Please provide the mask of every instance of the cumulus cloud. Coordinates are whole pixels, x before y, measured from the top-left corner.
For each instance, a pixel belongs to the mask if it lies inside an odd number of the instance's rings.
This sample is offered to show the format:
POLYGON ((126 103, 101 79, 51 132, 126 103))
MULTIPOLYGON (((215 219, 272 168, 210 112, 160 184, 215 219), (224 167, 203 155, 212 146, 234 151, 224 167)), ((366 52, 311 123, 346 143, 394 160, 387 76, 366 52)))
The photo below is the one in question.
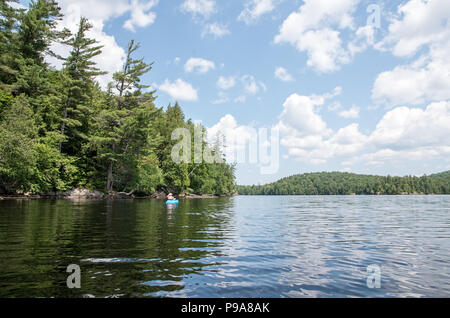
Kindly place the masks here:
POLYGON ((389 26, 389 32, 380 45, 386 48, 390 48, 395 56, 409 56, 418 51, 421 47, 438 42, 447 41, 449 35, 448 20, 450 17, 450 2, 446 0, 436 0, 432 1, 416 0, 410 0, 404 4, 399 6, 397 11, 397 15, 389 26))
POLYGON ((248 94, 254 95, 256 94, 262 89, 265 91, 267 89, 264 83, 260 82, 258 83, 253 75, 245 75, 241 77, 241 81, 243 85, 244 91, 248 94))
POLYGON ((190 58, 185 64, 184 68, 186 72, 190 73, 196 71, 200 73, 204 74, 211 70, 215 70, 215 63, 212 61, 200 58, 190 58))
POLYGON ((171 82, 167 79, 160 85, 154 84, 153 86, 166 93, 170 96, 175 100, 180 101, 198 101, 198 90, 194 88, 191 84, 186 82, 179 78, 175 82, 171 82))
POLYGON ((227 91, 237 86, 240 90, 239 95, 231 98, 234 103, 244 103, 247 101, 247 97, 254 96, 263 91, 264 93, 267 89, 267 86, 263 82, 259 81, 252 75, 247 74, 240 77, 232 76, 220 76, 216 84, 219 90, 219 98, 212 103, 218 104, 230 101, 229 97, 225 97, 224 91, 227 91))
POLYGON ((372 98, 378 103, 386 103, 390 106, 407 105, 416 105, 436 101, 446 100, 450 98, 450 30, 448 23, 450 16, 450 2, 444 0, 428 1, 411 0, 398 8, 398 15, 390 23, 388 35, 378 44, 381 48, 391 50, 394 55, 401 57, 412 57, 420 53, 411 63, 400 65, 391 70, 383 72, 377 77, 372 90, 372 98))
POLYGON ((339 130, 328 138, 321 136, 308 136, 303 138, 299 138, 291 140, 289 138, 283 139, 282 144, 286 145, 289 149, 289 155, 295 159, 315 164, 320 164, 325 163, 330 159, 337 157, 347 156, 352 155, 362 150, 366 147, 368 137, 362 134, 359 130, 359 124, 354 123, 339 130))
POLYGON ((154 23, 156 19, 156 13, 148 10, 153 8, 156 4, 157 5, 159 0, 154 0, 142 3, 137 0, 132 0, 131 4, 132 8, 131 13, 131 18, 126 21, 124 25, 125 28, 135 33, 135 27, 146 27, 154 23))
POLYGON ((211 103, 215 105, 222 104, 229 102, 229 98, 225 96, 220 97, 219 95, 219 98, 215 100, 211 101, 213 102, 211 103))
POLYGON ((194 17, 201 16, 204 18, 208 18, 217 11, 216 4, 217 3, 213 0, 186 0, 182 3, 181 8, 181 10, 185 12, 191 13, 194 17))
POLYGON ((201 34, 202 38, 209 36, 211 36, 215 39, 221 38, 231 33, 227 25, 216 22, 211 22, 210 19, 218 10, 217 8, 217 4, 215 0, 185 0, 181 5, 181 11, 191 14, 195 23, 202 25, 202 32, 201 34))
POLYGON ((306 52, 308 58, 307 65, 323 73, 331 72, 339 69, 341 65, 349 63, 351 59, 351 55, 348 49, 344 47, 338 30, 350 29, 354 29, 354 23, 352 14, 355 10, 359 0, 342 0, 338 1, 316 0, 305 0, 303 4, 298 11, 291 13, 284 21, 280 28, 279 33, 274 39, 275 43, 288 43, 292 45, 302 52, 306 52))
POLYGON ((378 147, 383 147, 393 149, 412 149, 420 147, 441 146, 450 146, 450 102, 439 102, 430 104, 425 110, 418 108, 398 107, 389 112, 381 119, 371 137, 371 141, 378 147))
POLYGON ((400 150, 384 149, 354 157, 342 164, 350 166, 360 163, 363 163, 367 166, 382 166, 389 162, 390 164, 395 163, 404 164, 405 162, 418 161, 426 161, 434 159, 440 159, 444 163, 449 163, 450 151, 450 146, 443 146, 441 147, 422 147, 411 150, 400 150))
POLYGON ((276 6, 280 1, 278 0, 249 0, 245 3, 245 7, 238 17, 238 20, 243 21, 247 24, 254 23, 261 16, 270 12, 274 10, 276 6))
POLYGON ((216 39, 221 38, 227 35, 231 34, 229 28, 225 25, 215 22, 213 23, 208 23, 204 25, 202 33, 202 37, 206 37, 206 36, 210 35, 216 39))
POLYGON ((294 81, 294 79, 285 68, 281 67, 277 67, 275 71, 275 77, 280 80, 286 82, 294 81))
POLYGON ((282 136, 281 144, 288 148, 288 155, 294 159, 316 164, 324 163, 335 158, 347 159, 342 162, 345 166, 360 163, 367 165, 378 165, 390 160, 424 160, 432 158, 440 158, 444 163, 450 161, 450 137, 450 101, 430 103, 425 110, 418 108, 398 107, 386 113, 370 134, 365 134, 360 131, 358 123, 353 123, 336 131, 329 128, 319 112, 319 108, 324 104, 327 94, 320 96, 301 96, 296 93, 287 98, 277 124, 282 136))
POLYGON ((343 110, 338 113, 339 116, 345 118, 350 119, 348 118, 352 118, 354 119, 359 117, 360 109, 359 107, 353 106, 351 108, 347 110, 343 110))
MULTIPOLYGON (((319 114, 320 107, 324 105, 327 98, 325 95, 320 96, 316 95, 308 96, 304 96, 296 94, 293 94, 288 97, 283 105, 283 110, 279 118, 279 121, 277 125, 281 132, 288 136, 289 141, 297 140, 304 137, 317 137, 329 135, 332 131, 326 127, 328 126, 319 114)), ((289 142, 285 142, 281 141, 288 146, 289 142)))
POLYGON ((224 77, 225 76, 220 76, 217 82, 217 87, 222 90, 227 90, 233 88, 236 84, 236 80, 234 76, 224 77))

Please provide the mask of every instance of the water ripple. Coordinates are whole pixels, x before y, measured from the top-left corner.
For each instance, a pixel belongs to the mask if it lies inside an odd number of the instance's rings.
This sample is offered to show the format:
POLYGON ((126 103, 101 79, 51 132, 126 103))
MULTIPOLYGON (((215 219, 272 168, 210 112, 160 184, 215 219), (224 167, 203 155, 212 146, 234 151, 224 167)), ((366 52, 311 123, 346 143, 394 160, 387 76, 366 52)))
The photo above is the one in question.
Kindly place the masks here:
POLYGON ((177 208, 169 211, 161 201, 152 200, 107 202, 97 201, 74 202, 64 201, 0 202, 0 297, 278 297, 450 297, 450 196, 429 196, 311 197, 307 196, 279 197, 256 196, 202 200, 183 200, 177 208), (67 264, 80 264, 82 272, 82 291, 70 290, 65 286, 67 264), (370 289, 367 283, 367 267, 375 264, 380 270, 381 288, 370 289))

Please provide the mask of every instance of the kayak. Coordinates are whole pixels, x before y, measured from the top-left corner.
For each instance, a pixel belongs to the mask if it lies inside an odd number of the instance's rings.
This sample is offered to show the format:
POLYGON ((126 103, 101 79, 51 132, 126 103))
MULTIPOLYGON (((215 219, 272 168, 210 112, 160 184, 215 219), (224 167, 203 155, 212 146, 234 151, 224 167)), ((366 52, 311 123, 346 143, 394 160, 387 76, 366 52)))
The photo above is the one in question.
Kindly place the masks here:
POLYGON ((178 204, 179 202, 179 200, 167 200, 166 203, 166 205, 173 204, 178 204))

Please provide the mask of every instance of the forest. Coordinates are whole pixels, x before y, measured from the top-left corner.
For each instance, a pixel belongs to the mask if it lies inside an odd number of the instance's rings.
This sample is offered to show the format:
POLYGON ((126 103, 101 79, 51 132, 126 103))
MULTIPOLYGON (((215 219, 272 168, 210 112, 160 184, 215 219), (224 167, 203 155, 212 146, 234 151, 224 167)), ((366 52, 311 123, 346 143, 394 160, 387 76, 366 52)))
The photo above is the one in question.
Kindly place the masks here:
MULTIPOLYGON (((126 49, 127 54, 122 70, 114 74, 107 88, 102 88, 96 80, 97 76, 105 74, 93 60, 102 54, 102 46, 94 39, 87 36, 92 26, 86 18, 80 18, 77 32, 57 28, 63 16, 56 0, 32 0, 26 10, 11 6, 12 1, 0 0, 0 194, 35 194, 62 191, 78 188, 101 190, 107 193, 121 192, 147 194, 157 191, 184 193, 229 195, 235 193, 235 167, 220 159, 216 163, 194 162, 174 163, 171 159, 171 151, 178 141, 172 139, 172 132, 177 128, 197 129, 206 130, 185 117, 179 104, 156 106, 156 92, 140 81, 144 75, 152 70, 153 63, 147 63, 139 53, 139 44, 131 40, 126 49), (68 56, 60 56, 50 50, 54 42, 68 47, 68 56), (59 59, 62 65, 61 69, 54 68, 46 61, 49 56, 59 59)), ((211 145, 204 138, 202 145, 217 157, 223 158, 219 144, 211 145)))
POLYGON ((398 177, 386 176, 362 175, 349 173, 333 172, 310 173, 292 176, 267 185, 237 186, 238 193, 242 195, 354 195, 389 195, 412 194, 450 194, 450 171, 428 176, 417 177, 413 176, 398 177))

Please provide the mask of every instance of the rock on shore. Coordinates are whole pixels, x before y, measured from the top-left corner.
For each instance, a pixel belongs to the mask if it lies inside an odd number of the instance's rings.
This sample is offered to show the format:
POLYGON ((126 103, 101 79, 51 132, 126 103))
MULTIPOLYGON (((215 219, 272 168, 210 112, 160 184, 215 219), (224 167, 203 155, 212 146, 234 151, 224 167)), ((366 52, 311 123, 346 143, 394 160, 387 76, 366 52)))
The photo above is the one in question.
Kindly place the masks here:
POLYGON ((72 190, 63 192, 57 192, 53 194, 48 195, 51 196, 72 199, 78 199, 82 198, 91 199, 103 199, 105 196, 105 194, 99 191, 93 191, 85 189, 76 189, 72 190))

